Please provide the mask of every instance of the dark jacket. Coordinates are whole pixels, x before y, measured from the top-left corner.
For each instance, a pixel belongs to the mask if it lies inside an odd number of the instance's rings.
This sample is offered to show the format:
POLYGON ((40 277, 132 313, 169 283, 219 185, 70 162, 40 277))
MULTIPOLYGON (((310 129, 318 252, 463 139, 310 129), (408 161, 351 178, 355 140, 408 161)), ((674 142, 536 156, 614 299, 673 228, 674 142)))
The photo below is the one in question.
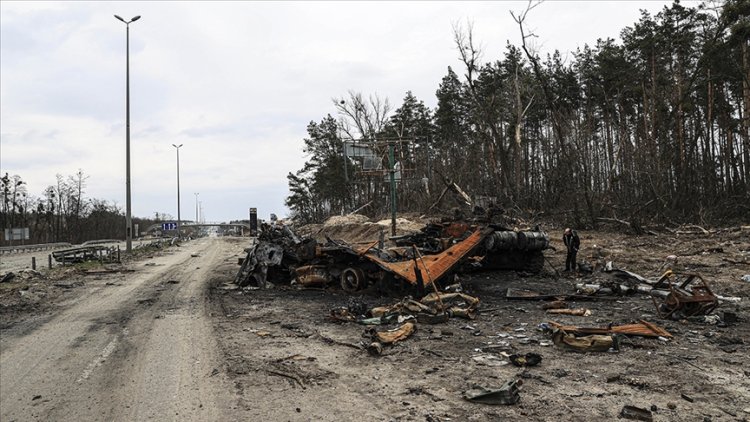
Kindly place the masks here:
POLYGON ((568 251, 578 252, 580 245, 580 239, 575 230, 570 233, 572 234, 563 234, 563 241, 566 246, 568 251))

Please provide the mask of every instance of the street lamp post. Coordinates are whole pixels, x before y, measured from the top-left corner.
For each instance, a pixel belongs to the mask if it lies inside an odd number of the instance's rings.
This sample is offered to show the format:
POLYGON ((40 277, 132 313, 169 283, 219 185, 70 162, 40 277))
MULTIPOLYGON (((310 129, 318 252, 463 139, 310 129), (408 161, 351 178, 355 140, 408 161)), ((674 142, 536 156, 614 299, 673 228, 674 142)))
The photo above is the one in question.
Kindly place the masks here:
POLYGON ((117 19, 126 24, 126 250, 129 254, 132 250, 132 228, 131 205, 131 193, 130 170, 130 101, 129 78, 129 24, 139 19, 141 15, 133 17, 129 22, 117 15, 113 15, 117 19))
POLYGON ((179 159, 179 149, 184 145, 182 144, 178 145, 172 144, 176 148, 177 156, 177 205, 178 221, 177 225, 178 237, 182 238, 181 237, 181 225, 180 204, 180 182, 179 159))
POLYGON ((199 193, 194 193, 196 202, 195 203, 195 222, 196 224, 199 223, 198 208, 198 197, 199 193))

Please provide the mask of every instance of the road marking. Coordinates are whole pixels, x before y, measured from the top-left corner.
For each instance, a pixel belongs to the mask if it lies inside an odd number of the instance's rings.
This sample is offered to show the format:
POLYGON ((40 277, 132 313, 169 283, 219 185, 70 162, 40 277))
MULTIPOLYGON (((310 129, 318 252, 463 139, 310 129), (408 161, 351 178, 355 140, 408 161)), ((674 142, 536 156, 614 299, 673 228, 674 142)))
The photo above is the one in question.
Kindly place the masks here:
POLYGON ((98 356, 96 356, 92 362, 86 368, 76 382, 80 383, 89 378, 89 377, 96 367, 100 366, 113 351, 116 347, 118 342, 118 337, 116 334, 113 339, 107 345, 98 356))

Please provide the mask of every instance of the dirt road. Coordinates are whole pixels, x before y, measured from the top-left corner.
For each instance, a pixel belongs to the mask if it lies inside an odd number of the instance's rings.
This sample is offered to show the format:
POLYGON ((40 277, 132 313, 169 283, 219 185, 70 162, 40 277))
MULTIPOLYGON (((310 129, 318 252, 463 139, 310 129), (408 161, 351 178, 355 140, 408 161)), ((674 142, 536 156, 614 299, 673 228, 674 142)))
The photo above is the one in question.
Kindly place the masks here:
POLYGON ((206 304, 208 278, 213 268, 227 260, 236 260, 230 244, 220 238, 194 240, 160 256, 130 265, 136 271, 107 276, 98 282, 87 283, 84 291, 68 301, 57 314, 27 319, 3 328, 0 343, 0 420, 224 420, 223 412, 229 407, 222 401, 223 377, 206 304))

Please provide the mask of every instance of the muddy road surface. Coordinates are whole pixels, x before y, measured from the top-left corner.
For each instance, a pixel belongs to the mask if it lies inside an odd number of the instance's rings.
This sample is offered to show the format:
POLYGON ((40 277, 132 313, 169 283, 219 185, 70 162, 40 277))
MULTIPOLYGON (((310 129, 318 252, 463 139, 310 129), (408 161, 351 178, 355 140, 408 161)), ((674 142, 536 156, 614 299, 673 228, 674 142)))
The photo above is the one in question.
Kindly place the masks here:
MULTIPOLYGON (((205 238, 189 242, 128 264, 126 270, 91 277, 79 282, 66 281, 71 287, 67 295, 57 295, 55 308, 44 307, 44 312, 24 312, 8 315, 10 308, 5 308, 0 333, 0 421, 52 420, 227 420, 225 413, 229 408, 222 398, 225 388, 214 335, 209 319, 207 300, 208 281, 214 268, 230 259, 236 261, 231 240, 205 238)), ((33 289, 27 289, 26 297, 33 293, 33 289)))

